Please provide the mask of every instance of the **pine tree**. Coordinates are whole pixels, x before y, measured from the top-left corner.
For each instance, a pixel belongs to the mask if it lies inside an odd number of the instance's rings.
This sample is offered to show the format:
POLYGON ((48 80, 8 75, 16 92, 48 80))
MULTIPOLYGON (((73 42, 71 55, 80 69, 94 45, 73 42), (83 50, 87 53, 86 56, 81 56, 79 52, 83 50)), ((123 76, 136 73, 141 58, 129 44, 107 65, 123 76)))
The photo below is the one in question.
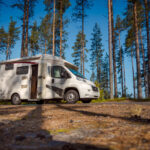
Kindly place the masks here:
POLYGON ((114 91, 115 97, 118 97, 117 80, 116 65, 116 46, 115 48, 116 43, 115 45, 116 40, 115 37, 116 39, 115 34, 114 24, 113 13, 113 4, 112 0, 110 1, 111 5, 110 3, 111 7, 111 24, 112 28, 111 26, 112 32, 112 45, 113 59, 113 65, 114 79, 114 91))
POLYGON ((149 19, 149 11, 148 7, 149 9, 148 2, 147 0, 144 0, 145 12, 146 24, 147 38, 147 48, 148 62, 148 95, 150 98, 150 34, 149 19))
POLYGON ((101 73, 102 71, 101 78, 101 84, 100 85, 101 87, 104 91, 104 98, 106 99, 110 98, 110 94, 108 93, 110 93, 109 80, 109 62, 108 64, 109 60, 109 57, 107 53, 106 54, 103 60, 101 67, 102 68, 101 71, 102 69, 101 73))
POLYGON ((139 4, 138 0, 128 0, 128 7, 126 15, 127 26, 133 29, 134 29, 132 34, 135 33, 134 37, 135 36, 136 57, 137 75, 137 80, 138 94, 138 98, 142 98, 142 88, 141 73, 140 60, 140 56, 139 41, 139 35, 138 37, 139 29, 139 12, 138 10, 139 4))
POLYGON ((21 52, 21 57, 28 56, 28 37, 29 39, 28 35, 29 31, 28 33, 29 27, 29 20, 31 16, 32 18, 33 14, 33 10, 37 1, 38 0, 14 0, 16 1, 12 3, 15 3, 11 6, 14 7, 15 7, 22 11, 23 15, 21 17, 22 23, 23 21, 22 26, 22 37, 21 52))
POLYGON ((59 34, 60 38, 60 42, 59 47, 60 47, 59 52, 60 57, 62 57, 64 55, 63 48, 63 37, 66 32, 64 31, 63 33, 63 29, 64 23, 65 22, 63 17, 65 12, 66 12, 66 11, 70 6, 71 5, 69 1, 70 0, 59 0, 60 1, 57 1, 56 8, 58 11, 59 17, 60 19, 59 20, 60 24, 59 22, 60 26, 59 27, 60 36, 59 34))
POLYGON ((11 53, 11 49, 14 48, 15 43, 16 45, 16 40, 19 40, 19 36, 20 30, 19 32, 19 27, 16 27, 17 22, 15 20, 14 22, 11 16, 10 20, 9 29, 7 35, 7 40, 6 44, 7 42, 6 56, 6 60, 10 59, 11 53))
POLYGON ((31 56, 32 56, 36 55, 39 51, 39 29, 37 25, 37 24, 36 20, 33 24, 33 26, 31 28, 31 35, 29 39, 30 39, 29 42, 31 56))
POLYGON ((123 51, 122 47, 120 47, 117 55, 117 66, 119 77, 119 83, 121 83, 121 88, 122 90, 121 89, 122 93, 122 98, 124 94, 124 80, 123 67, 123 51))
MULTIPOLYGON (((82 62, 81 63, 81 58, 80 60, 82 53, 81 55, 82 44, 81 40, 82 42, 82 32, 81 31, 77 34, 76 41, 77 42, 75 42, 73 47, 72 48, 74 52, 72 54, 74 64, 79 67, 82 62)), ((86 48, 86 44, 87 40, 85 40, 85 34, 84 37, 84 41, 85 45, 84 45, 86 48)), ((86 58, 86 53, 84 53, 85 55, 84 57, 86 58)), ((84 51, 87 52, 87 51, 88 50, 84 51)), ((80 69, 82 69, 81 67, 80 69)))
POLYGON ((120 35, 123 29, 123 24, 121 19, 119 15, 117 15, 115 27, 115 32, 116 40, 119 42, 116 42, 116 47, 119 47, 119 49, 117 53, 117 66, 119 77, 119 83, 121 83, 121 87, 122 91, 121 89, 122 93, 122 98, 124 94, 124 82, 123 77, 124 79, 123 69, 123 65, 124 57, 123 50, 121 46, 121 35, 120 35))
POLYGON ((99 84, 101 81, 101 67, 103 54, 102 43, 102 36, 99 25, 98 24, 97 22, 94 26, 92 36, 91 42, 92 41, 90 52, 91 50, 91 64, 92 62, 91 66, 92 72, 95 71, 97 72, 96 76, 96 80, 97 80, 99 84), (95 69, 96 67, 96 71, 95 69))
POLYGON ((6 43, 7 39, 7 34, 5 30, 4 31, 4 27, 1 27, 0 30, 0 54, 4 53, 4 49, 5 50, 7 46, 7 41, 6 43))
POLYGON ((39 28, 40 40, 40 47, 41 53, 45 53, 45 55, 48 51, 49 54, 52 54, 52 28, 51 17, 52 19, 51 15, 47 14, 42 20, 39 28))
POLYGON ((83 56, 85 56, 84 52, 85 54, 84 46, 85 48, 84 37, 84 25, 85 17, 87 16, 86 11, 86 9, 89 9, 92 5, 92 0, 76 0, 76 6, 74 8, 73 16, 74 20, 78 21, 76 20, 78 20, 82 22, 82 34, 81 47, 82 45, 81 51, 81 55, 79 56, 81 56, 80 60, 81 58, 80 63, 81 61, 80 66, 81 74, 82 72, 84 76, 85 72, 85 66, 84 68, 85 57, 83 56))
POLYGON ((131 56, 132 68, 133 80, 133 84, 134 98, 136 98, 136 78, 138 77, 135 77, 134 65, 133 58, 134 60, 133 56, 137 55, 135 53, 135 37, 134 33, 133 35, 134 31, 133 27, 128 30, 125 42, 125 50, 126 54, 130 55, 131 56))
POLYGON ((112 17, 111 12, 111 1, 113 0, 108 0, 108 13, 109 27, 109 74, 110 88, 110 98, 113 99, 114 98, 113 93, 113 75, 112 60, 112 26, 111 15, 112 17))

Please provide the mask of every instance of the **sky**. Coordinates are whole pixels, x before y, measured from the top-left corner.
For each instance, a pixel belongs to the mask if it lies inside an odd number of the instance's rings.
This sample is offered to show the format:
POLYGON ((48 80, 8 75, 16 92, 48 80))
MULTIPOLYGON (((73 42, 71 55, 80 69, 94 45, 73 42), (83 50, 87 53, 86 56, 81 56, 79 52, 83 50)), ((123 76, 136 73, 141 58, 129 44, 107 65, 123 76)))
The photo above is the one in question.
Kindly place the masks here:
MULTIPOLYGON (((91 41, 91 34, 93 30, 94 24, 97 22, 99 24, 102 34, 102 41, 104 52, 104 53, 108 52, 108 13, 107 0, 93 0, 93 5, 91 9, 87 10, 87 17, 85 20, 85 30, 86 38, 88 41, 86 49, 90 49, 91 41)), ((80 22, 76 22, 76 23, 72 21, 71 17, 75 4, 75 0, 70 0, 71 2, 71 6, 66 12, 65 17, 70 19, 70 21, 66 28, 68 32, 68 40, 67 42, 68 46, 66 50, 65 49, 66 60, 72 63, 73 63, 73 59, 71 56, 72 52, 72 47, 76 39, 77 34, 81 28, 81 24, 80 22)), ((0 11, 0 26, 4 26, 5 30, 8 30, 9 20, 10 22, 10 16, 12 16, 13 20, 17 21, 17 26, 21 26, 22 22, 18 19, 22 14, 21 10, 14 9, 7 6, 3 6, 0 11)), ((128 91, 129 94, 134 92, 133 91, 132 75, 131 64, 131 58, 126 57, 125 59, 126 79, 128 91)), ((34 16, 33 16, 30 21, 30 25, 31 24, 36 20, 40 25, 41 19, 41 18, 45 16, 46 12, 44 10, 43 0, 39 0, 34 10, 34 16)), ((126 0, 113 0, 114 21, 118 13, 122 18, 124 13, 127 5, 127 4, 126 0)), ((12 59, 15 58, 20 58, 21 40, 18 40, 13 50, 14 51, 11 57, 12 59)), ((122 33, 121 38, 121 43, 124 48, 124 42, 125 34, 127 33, 122 33)), ((85 66, 90 72, 90 60, 85 66)), ((0 61, 5 60, 5 56, 4 55, 0 55, 0 61)), ((86 74, 86 78, 90 79, 91 72, 87 73, 86 74)), ((121 89, 120 84, 118 88, 120 91, 121 89)), ((14 1, 8 0, 5 2, 10 1, 11 3, 14 1)), ((21 39, 21 33, 20 35, 20 39, 21 39)))

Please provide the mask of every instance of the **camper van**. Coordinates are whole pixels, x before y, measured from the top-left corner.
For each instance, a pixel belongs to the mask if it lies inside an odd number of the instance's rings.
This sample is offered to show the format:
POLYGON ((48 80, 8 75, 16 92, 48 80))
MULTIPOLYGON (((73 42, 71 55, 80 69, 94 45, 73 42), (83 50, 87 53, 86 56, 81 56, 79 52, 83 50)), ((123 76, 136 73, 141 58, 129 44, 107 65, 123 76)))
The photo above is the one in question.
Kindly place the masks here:
POLYGON ((16 59, 5 61, 0 63, 0 100, 11 100, 12 104, 19 105, 23 101, 35 101, 39 104, 44 102, 46 100, 60 100, 64 99, 68 103, 75 103, 80 100, 85 103, 89 103, 93 99, 97 99, 99 96, 99 91, 95 84, 88 80, 82 75, 78 71, 78 67, 70 63, 65 60, 55 56, 49 55, 37 55, 37 56, 21 58, 22 59, 16 59))

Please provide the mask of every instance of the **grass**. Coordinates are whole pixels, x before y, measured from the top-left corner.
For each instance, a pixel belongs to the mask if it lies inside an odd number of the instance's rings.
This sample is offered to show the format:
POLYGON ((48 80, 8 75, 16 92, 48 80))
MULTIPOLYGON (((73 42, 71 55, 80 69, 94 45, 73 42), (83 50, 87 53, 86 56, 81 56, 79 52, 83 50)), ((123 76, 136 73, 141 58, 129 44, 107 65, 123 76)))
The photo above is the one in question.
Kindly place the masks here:
POLYGON ((123 97, 122 98, 108 99, 101 99, 103 100, 100 99, 96 100, 92 100, 92 103, 96 103, 109 102, 119 102, 127 100, 127 98, 123 97))

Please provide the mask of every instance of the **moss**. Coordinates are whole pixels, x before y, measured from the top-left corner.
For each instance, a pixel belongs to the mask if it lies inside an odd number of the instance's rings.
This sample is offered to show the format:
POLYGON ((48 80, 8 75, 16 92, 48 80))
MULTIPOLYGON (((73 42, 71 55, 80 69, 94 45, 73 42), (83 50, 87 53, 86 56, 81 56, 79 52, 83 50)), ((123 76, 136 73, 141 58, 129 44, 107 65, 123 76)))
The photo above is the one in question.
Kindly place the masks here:
POLYGON ((63 129, 51 130, 47 131, 51 134, 56 135, 60 133, 68 133, 75 129, 76 128, 68 128, 70 129, 66 128, 61 128, 63 129))

